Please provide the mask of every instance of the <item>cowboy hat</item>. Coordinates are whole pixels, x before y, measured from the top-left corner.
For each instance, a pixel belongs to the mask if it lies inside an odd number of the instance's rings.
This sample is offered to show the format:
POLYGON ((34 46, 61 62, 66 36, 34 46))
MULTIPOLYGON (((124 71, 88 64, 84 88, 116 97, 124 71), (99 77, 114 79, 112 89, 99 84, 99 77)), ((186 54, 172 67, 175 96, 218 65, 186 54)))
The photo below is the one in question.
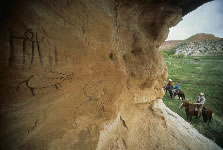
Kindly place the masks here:
POLYGON ((200 95, 203 96, 204 96, 204 93, 201 92, 200 95))
POLYGON ((170 78, 169 81, 172 81, 170 78))

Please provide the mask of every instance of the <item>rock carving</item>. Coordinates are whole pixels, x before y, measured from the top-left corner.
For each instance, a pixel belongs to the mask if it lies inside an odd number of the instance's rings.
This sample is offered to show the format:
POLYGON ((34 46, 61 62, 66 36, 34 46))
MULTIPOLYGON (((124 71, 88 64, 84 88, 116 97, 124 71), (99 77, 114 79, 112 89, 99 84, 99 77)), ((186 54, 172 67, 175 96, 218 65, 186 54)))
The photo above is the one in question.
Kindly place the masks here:
POLYGON ((15 63, 15 53, 16 49, 14 44, 14 40, 22 40, 22 48, 23 60, 23 64, 27 63, 26 62, 27 45, 29 41, 31 44, 31 60, 30 64, 33 64, 34 59, 35 49, 37 50, 39 58, 39 60, 42 66, 42 57, 41 53, 40 44, 44 39, 44 37, 41 38, 41 40, 39 40, 37 31, 35 33, 31 27, 24 32, 24 36, 18 36, 14 34, 13 30, 10 29, 9 31, 10 33, 9 41, 10 47, 9 66, 11 67, 13 63, 14 61, 15 63))
MULTIPOLYGON (((21 85, 25 84, 25 86, 29 89, 30 89, 31 92, 34 97, 35 95, 34 90, 38 90, 39 88, 39 90, 49 88, 54 88, 58 90, 59 90, 63 83, 67 80, 72 80, 73 76, 73 73, 67 74, 62 73, 53 71, 50 71, 50 75, 57 75, 57 77, 44 77, 48 79, 46 80, 50 80, 53 82, 51 82, 52 84, 41 86, 42 85, 37 86, 33 85, 30 84, 30 81, 33 80, 34 77, 38 77, 38 75, 33 75, 31 76, 27 79, 23 81, 22 81, 17 85, 16 90, 17 91, 18 91, 21 85)), ((40 82, 39 80, 38 82, 40 82)))

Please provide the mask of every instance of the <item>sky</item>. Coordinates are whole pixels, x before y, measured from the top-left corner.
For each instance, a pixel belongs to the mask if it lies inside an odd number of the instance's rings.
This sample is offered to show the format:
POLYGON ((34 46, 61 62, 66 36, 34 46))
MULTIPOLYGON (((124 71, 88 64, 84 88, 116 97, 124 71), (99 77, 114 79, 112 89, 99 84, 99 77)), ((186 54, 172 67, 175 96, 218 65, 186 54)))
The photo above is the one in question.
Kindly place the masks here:
POLYGON ((223 0, 215 0, 213 1, 205 4, 183 17, 183 20, 180 22, 174 27, 170 28, 170 31, 167 40, 183 40, 190 37, 191 36, 198 33, 204 33, 213 34, 217 37, 223 38, 223 0))

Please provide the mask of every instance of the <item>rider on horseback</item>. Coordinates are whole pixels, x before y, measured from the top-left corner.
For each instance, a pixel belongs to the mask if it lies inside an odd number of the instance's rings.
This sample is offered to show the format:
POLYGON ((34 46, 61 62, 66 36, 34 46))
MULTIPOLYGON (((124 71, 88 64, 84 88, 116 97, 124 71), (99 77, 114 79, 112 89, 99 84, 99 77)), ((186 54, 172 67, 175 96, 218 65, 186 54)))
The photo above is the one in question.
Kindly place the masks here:
POLYGON ((196 103, 193 104, 196 104, 197 110, 198 108, 198 113, 197 118, 199 118, 202 112, 203 107, 206 100, 205 96, 204 98, 204 93, 201 92, 197 99, 196 103))
POLYGON ((167 89, 171 87, 172 85, 172 80, 170 78, 169 81, 166 87, 167 89))
POLYGON ((177 95, 179 92, 180 87, 179 82, 176 82, 176 86, 174 88, 173 86, 174 92, 176 92, 177 95))

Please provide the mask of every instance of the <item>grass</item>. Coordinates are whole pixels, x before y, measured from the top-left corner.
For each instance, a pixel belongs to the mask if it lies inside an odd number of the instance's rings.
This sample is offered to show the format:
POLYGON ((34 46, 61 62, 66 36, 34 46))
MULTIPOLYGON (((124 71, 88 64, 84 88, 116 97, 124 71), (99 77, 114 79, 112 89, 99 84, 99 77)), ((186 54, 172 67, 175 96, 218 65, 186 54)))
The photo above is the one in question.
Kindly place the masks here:
MULTIPOLYGON (((206 99, 205 105, 213 109, 213 115, 212 122, 209 124, 203 122, 203 118, 197 119, 196 120, 194 116, 192 120, 192 125, 202 134, 207 137, 211 139, 223 148, 223 56, 215 57, 210 57, 207 56, 203 57, 185 57, 180 59, 172 57, 165 57, 165 62, 168 68, 168 77, 174 81, 180 81, 180 89, 185 93, 186 99, 191 102, 195 102, 200 92, 204 92, 206 99)), ((177 100, 178 98, 171 100, 168 92, 163 99, 164 103, 173 111, 177 113, 186 120, 186 115, 185 111, 178 108, 182 101, 177 100)), ((173 82, 174 86, 176 84, 173 82)))

